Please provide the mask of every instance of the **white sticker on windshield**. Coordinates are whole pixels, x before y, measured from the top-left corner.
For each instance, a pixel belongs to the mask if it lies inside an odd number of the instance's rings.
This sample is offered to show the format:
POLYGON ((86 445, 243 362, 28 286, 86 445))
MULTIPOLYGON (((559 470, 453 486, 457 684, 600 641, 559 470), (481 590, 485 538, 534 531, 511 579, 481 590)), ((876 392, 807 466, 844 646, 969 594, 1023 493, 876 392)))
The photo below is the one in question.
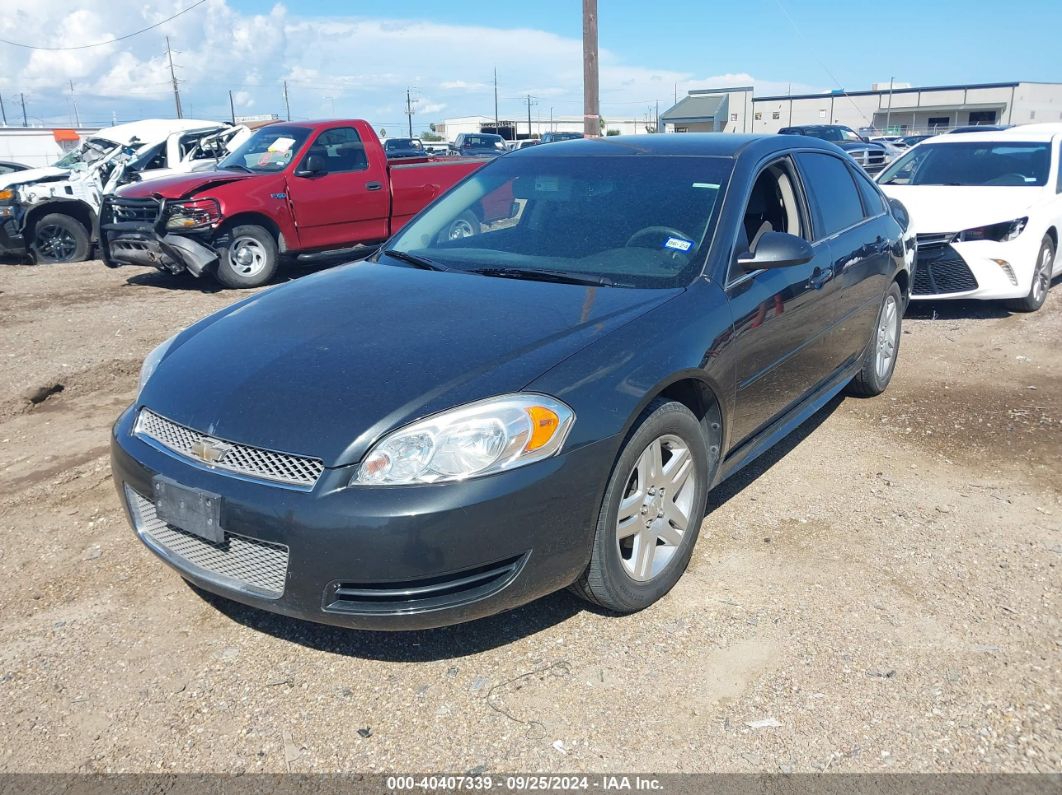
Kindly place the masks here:
POLYGON ((669 237, 663 246, 666 248, 684 252, 689 251, 692 246, 692 241, 673 237, 669 237))
POLYGON ((295 138, 285 137, 279 137, 268 146, 268 151, 272 153, 281 153, 289 151, 295 142, 295 138))
POLYGON ((537 176, 535 180, 535 188, 536 192, 557 192, 559 189, 559 182, 557 177, 545 176, 537 176))

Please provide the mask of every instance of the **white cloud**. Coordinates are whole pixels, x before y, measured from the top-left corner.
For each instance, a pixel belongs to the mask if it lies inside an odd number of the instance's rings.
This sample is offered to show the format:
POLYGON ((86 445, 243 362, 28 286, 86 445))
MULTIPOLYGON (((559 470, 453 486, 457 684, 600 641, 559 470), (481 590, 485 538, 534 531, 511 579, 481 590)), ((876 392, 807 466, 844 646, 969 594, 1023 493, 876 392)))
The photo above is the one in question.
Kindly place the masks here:
MULTIPOLYGON (((293 118, 327 115, 366 116, 377 126, 405 126, 405 92, 410 88, 416 101, 414 127, 425 127, 442 115, 494 114, 493 72, 497 65, 501 115, 508 118, 526 118, 526 95, 533 95, 535 114, 582 115, 582 41, 535 29, 506 29, 425 21, 402 21, 356 17, 308 18, 279 3, 260 14, 242 14, 222 0, 213 0, 142 36, 96 48, 58 52, 0 47, 0 89, 6 97, 24 91, 33 116, 64 124, 69 113, 69 82, 73 79, 82 119, 108 124, 113 112, 120 118, 172 114, 172 88, 164 38, 169 35, 185 111, 200 117, 227 118, 229 89, 238 108, 284 114, 283 84, 286 79, 293 118)), ((70 0, 8 0, 0 20, 0 37, 53 47, 104 41, 165 19, 176 11, 175 0, 110 0, 70 11, 70 0)), ((661 111, 690 88, 755 84, 761 93, 786 93, 786 84, 738 73, 706 76, 627 63, 616 53, 604 49, 600 52, 602 113, 610 118, 642 115, 647 105, 660 101, 661 111)), ((813 88, 793 85, 794 92, 813 88)))

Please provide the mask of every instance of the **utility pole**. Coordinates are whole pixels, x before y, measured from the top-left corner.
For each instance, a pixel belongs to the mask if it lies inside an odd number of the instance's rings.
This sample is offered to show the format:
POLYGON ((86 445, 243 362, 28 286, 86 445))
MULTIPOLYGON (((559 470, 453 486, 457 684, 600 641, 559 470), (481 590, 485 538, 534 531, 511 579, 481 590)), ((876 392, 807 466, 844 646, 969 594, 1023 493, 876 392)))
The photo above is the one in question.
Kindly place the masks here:
POLYGON ((74 90, 74 85, 72 80, 69 81, 71 95, 71 99, 74 118, 75 129, 81 127, 79 117, 74 90))
POLYGON ((7 126, 6 110, 5 110, 3 102, 2 95, 0 95, 0 115, 2 118, 3 126, 7 126))
POLYGON ((288 92, 288 87, 286 79, 283 84, 284 90, 284 99, 286 111, 286 116, 287 122, 291 120, 290 108, 288 92))
POLYGON ((533 97, 528 94, 526 99, 527 103, 528 136, 528 138, 532 138, 532 130, 531 111, 532 101, 533 97))
POLYGON ((166 39, 167 53, 171 75, 171 80, 173 88, 174 94, 176 114, 177 118, 183 118, 183 114, 177 79, 175 73, 169 37, 167 35, 166 39))
POLYGON ((406 99, 407 109, 406 113, 408 118, 408 125, 409 137, 413 138, 413 127, 412 122, 413 114, 413 110, 410 91, 407 87, 407 95, 406 99))
POLYGON ((655 128, 654 132, 659 133, 661 132, 660 124, 659 101, 660 100, 656 100, 655 117, 655 128))
POLYGON ((499 132, 498 93, 497 70, 495 66, 494 71, 494 107, 495 133, 498 134, 499 132))
POLYGON ((551 105, 550 110, 550 118, 549 129, 551 132, 554 131, 553 115, 553 111, 554 109, 551 105))
POLYGON ((20 98, 23 115, 23 127, 28 127, 28 120, 25 103, 24 94, 20 92, 20 98))
POLYGON ((891 108, 893 96, 894 78, 892 75, 890 79, 889 96, 887 114, 886 118, 885 133, 888 134, 891 120, 891 108))
POLYGON ((583 47, 584 69, 584 135, 588 137, 599 137, 601 133, 600 124, 599 101, 598 38, 598 7, 597 0, 583 0, 583 47))
POLYGON ((235 127, 236 121, 234 106, 233 94, 231 90, 229 90, 228 93, 230 105, 230 111, 232 123, 235 127))

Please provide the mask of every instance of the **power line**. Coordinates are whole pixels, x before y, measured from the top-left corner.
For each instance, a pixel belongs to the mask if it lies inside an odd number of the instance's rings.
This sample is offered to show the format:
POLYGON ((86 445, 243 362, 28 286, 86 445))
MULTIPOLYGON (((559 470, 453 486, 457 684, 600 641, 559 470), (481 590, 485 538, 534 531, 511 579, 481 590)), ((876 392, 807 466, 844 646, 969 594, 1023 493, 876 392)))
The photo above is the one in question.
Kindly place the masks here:
POLYGON ((54 47, 30 45, 0 38, 0 43, 31 50, 54 51, 64 51, 79 50, 103 46, 131 38, 161 26, 204 4, 208 0, 199 0, 192 5, 157 23, 133 32, 105 41, 82 45, 74 46, 54 47))

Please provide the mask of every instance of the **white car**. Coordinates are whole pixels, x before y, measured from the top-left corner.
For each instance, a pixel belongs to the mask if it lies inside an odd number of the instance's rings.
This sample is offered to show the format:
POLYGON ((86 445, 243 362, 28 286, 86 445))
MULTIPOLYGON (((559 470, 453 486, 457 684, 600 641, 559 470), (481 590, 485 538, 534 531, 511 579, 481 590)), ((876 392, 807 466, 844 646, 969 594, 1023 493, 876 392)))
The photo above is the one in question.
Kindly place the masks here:
POLYGON ((876 178, 887 196, 899 200, 907 209, 917 232, 918 254, 911 297, 916 300, 963 299, 1003 300, 1015 311, 1034 311, 1042 307, 1053 277, 1062 271, 1062 257, 1057 257, 1062 221, 1062 125, 1029 125, 1001 131, 935 136, 912 148, 876 178))

